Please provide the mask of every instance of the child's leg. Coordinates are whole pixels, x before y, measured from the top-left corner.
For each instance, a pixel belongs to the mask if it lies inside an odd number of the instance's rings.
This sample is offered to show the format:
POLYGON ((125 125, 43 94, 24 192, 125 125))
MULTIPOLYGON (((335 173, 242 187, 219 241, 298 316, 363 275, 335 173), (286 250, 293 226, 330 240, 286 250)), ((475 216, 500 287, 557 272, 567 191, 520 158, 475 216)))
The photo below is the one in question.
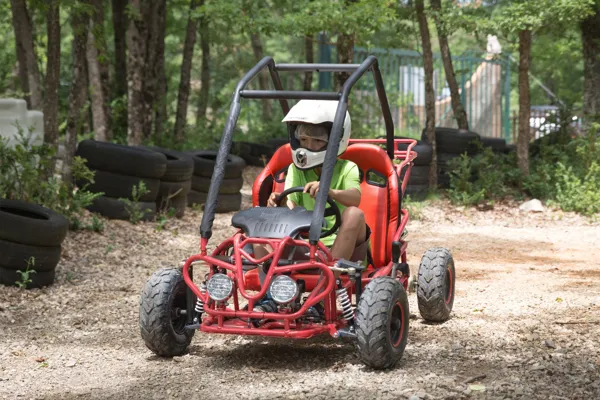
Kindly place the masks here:
POLYGON ((350 260, 356 246, 367 241, 367 232, 364 214, 363 211, 356 207, 347 207, 342 214, 342 222, 335 241, 332 247, 332 255, 336 258, 343 258, 347 260, 350 260))

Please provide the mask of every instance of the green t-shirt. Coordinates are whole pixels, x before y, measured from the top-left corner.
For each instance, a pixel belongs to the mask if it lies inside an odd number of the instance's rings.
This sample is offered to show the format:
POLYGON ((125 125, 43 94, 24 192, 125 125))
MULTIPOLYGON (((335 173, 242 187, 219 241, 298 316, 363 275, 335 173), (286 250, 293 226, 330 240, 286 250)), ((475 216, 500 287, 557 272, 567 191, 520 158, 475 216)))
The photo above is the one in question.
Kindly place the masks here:
MULTIPOLYGON (((330 188, 337 190, 345 190, 354 188, 361 192, 360 183, 359 170, 356 164, 351 161, 338 159, 335 165, 330 188)), ((308 170, 299 170, 293 163, 289 166, 285 182, 285 189, 298 186, 304 187, 309 182, 317 181, 321 178, 315 173, 314 169, 308 170)), ((296 205, 301 206, 309 210, 313 210, 315 206, 315 200, 308 193, 293 193, 288 196, 289 200, 293 201, 296 205)), ((322 243, 329 247, 333 245, 337 234, 333 234, 327 237, 321 239, 322 243)), ((326 230, 332 227, 335 221, 335 216, 326 217, 327 227, 322 229, 326 230)), ((346 207, 336 201, 341 213, 342 213, 346 207)))

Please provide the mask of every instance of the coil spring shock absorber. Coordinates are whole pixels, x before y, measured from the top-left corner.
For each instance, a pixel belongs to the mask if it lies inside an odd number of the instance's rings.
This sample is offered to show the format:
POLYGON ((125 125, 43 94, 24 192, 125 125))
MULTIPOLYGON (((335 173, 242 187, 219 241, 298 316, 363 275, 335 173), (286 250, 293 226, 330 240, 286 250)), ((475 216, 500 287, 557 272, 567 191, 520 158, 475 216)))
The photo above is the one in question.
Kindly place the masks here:
POLYGON ((336 294, 341 304, 342 308, 342 314, 344 318, 349 324, 353 324, 354 312, 352 308, 351 302, 346 289, 342 287, 336 290, 336 294))
MULTIPOLYGON (((198 297, 196 303, 194 310, 197 314, 195 318, 196 321, 201 318, 201 317, 204 312, 204 303, 200 297, 198 297)), ((200 284, 199 288, 201 293, 204 294, 206 293, 206 285, 204 282, 200 284)))

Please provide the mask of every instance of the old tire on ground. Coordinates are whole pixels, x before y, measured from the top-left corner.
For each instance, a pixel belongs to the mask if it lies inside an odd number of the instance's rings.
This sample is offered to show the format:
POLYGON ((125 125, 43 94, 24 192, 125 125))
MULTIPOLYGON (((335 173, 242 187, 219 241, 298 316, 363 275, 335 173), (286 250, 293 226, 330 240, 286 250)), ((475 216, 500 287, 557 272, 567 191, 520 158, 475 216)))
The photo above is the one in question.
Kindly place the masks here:
POLYGON ((162 198, 176 194, 173 197, 177 196, 181 194, 187 195, 187 194, 191 189, 191 180, 185 181, 176 182, 162 181, 161 179, 158 192, 158 199, 162 198))
POLYGON ((423 256, 418 270, 417 291, 417 297, 419 310, 421 315, 425 320, 436 322, 446 321, 449 317, 453 307, 455 288, 455 269, 453 257, 448 249, 444 248, 433 248, 427 250, 423 256))
POLYGON ((84 140, 79 143, 75 154, 87 160, 87 167, 116 173, 145 178, 160 178, 165 174, 167 160, 164 155, 147 149, 142 148, 92 140, 84 140))
POLYGON ((148 147, 140 146, 140 147, 163 154, 166 158, 166 169, 164 174, 160 177, 161 181, 180 182, 189 180, 194 172, 194 162, 191 155, 179 151, 157 147, 148 147))
POLYGON ((138 201, 155 201, 157 197, 160 184, 160 179, 141 178, 134 176, 119 174, 102 170, 95 170, 94 183, 87 186, 87 190, 94 193, 103 193, 108 197, 132 199, 132 191, 133 187, 138 185, 140 182, 144 182, 148 192, 138 198, 138 201))
MULTIPOLYGON (((53 284, 55 279, 55 270, 54 269, 47 271, 38 271, 29 274, 29 279, 31 282, 27 283, 26 288, 28 289, 39 288, 53 284)), ((11 286, 17 286, 16 282, 22 280, 21 274, 15 270, 0 267, 0 283, 4 285, 11 286)))
MULTIPOLYGON (((125 203, 119 199, 105 196, 101 196, 95 199, 94 199, 91 205, 87 207, 88 210, 102 215, 110 219, 114 219, 129 220, 131 215, 125 203)), ((144 211, 141 221, 148 221, 154 219, 156 212, 156 204, 153 200, 152 202, 131 202, 132 207, 138 207, 139 210, 144 211)))
MULTIPOLYGON (((241 201, 242 197, 240 192, 233 194, 219 194, 217 198, 217 203, 216 207, 215 212, 220 213, 225 213, 240 210, 241 206, 241 201)), ((187 200, 189 206, 196 204, 201 204, 205 205, 208 193, 191 190, 188 194, 187 200)))
MULTIPOLYGON (((219 194, 235 194, 241 190, 244 182, 242 177, 238 177, 236 178, 229 178, 231 179, 224 178, 221 185, 219 189, 219 194)), ((211 179, 209 178, 195 175, 192 177, 192 181, 191 185, 192 189, 201 192, 208 192, 209 190, 211 179)))
MULTIPOLYGON (((423 165, 414 165, 411 169, 409 180, 409 185, 427 185, 429 180, 429 175, 430 167, 423 165)), ((405 173, 401 174, 401 179, 404 179, 405 173)))
POLYGON ((141 295, 139 313, 139 323, 141 335, 147 347, 157 355, 168 357, 181 355, 186 352, 196 330, 185 329, 186 317, 177 311, 186 309, 186 286, 182 274, 179 269, 162 269, 155 272, 146 283, 141 295))
POLYGON ((406 346, 409 328, 409 305, 407 295, 402 285, 396 280, 390 277, 377 277, 367 285, 360 299, 356 312, 356 330, 358 342, 359 358, 366 364, 376 369, 392 368, 400 359, 406 346))
POLYGON ((418 185, 409 184, 406 188, 404 196, 410 196, 410 199, 414 201, 422 201, 427 197, 429 190, 428 184, 424 184, 418 185))
MULTIPOLYGON (((477 154, 481 140, 479 134, 469 131, 451 128, 435 127, 436 137, 436 145, 438 153, 446 153, 461 154, 466 151, 469 154, 477 154)), ((425 128, 422 133, 421 140, 427 141, 425 128)))
POLYGON ((168 212, 172 209, 175 209, 175 218, 182 218, 185 213, 185 209, 187 206, 187 200, 188 192, 184 193, 181 193, 171 198, 167 197, 161 197, 157 199, 156 206, 157 212, 168 212))
POLYGON ((0 199, 0 239, 23 244, 38 246, 59 246, 66 236, 69 224, 68 220, 60 214, 48 208, 35 204, 17 200, 12 200, 0 199))
POLYGON ((501 138, 489 137, 481 137, 481 141, 483 146, 485 147, 489 147, 495 152, 504 152, 506 149, 506 143, 505 139, 501 138))
MULTIPOLYGON (((193 157, 194 163, 194 174, 197 175, 211 178, 215 168, 217 155, 217 151, 201 150, 187 152, 193 157)), ((240 177, 246 164, 244 160, 236 155, 230 154, 227 159, 224 176, 226 178, 233 178, 240 177)))
POLYGON ((0 267, 12 270, 19 270, 24 271, 27 267, 29 258, 34 256, 34 264, 29 268, 38 271, 49 271, 54 269, 59 261, 61 256, 61 246, 38 246, 22 244, 4 240, 0 240, 0 267))

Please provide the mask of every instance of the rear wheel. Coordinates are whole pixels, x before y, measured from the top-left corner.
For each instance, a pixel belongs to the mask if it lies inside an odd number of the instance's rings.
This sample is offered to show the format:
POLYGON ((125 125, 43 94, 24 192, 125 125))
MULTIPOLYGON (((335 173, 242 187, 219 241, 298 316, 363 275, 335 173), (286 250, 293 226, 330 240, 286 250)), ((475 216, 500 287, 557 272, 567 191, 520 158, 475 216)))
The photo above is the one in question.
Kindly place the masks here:
POLYGON ((426 251, 422 258, 418 271, 417 290, 417 297, 419 310, 422 317, 426 320, 436 322, 446 321, 449 317, 453 306, 455 290, 455 270, 453 257, 448 249, 444 248, 433 248, 426 251))
POLYGON ((185 328, 186 316, 180 312, 186 309, 186 286, 180 270, 176 269, 162 269, 155 272, 147 282, 143 290, 140 301, 140 307, 139 320, 141 335, 147 347, 158 355, 170 357, 185 354, 195 332, 185 328))
POLYGON ((401 358, 406 346, 409 328, 409 305, 407 295, 402 285, 396 280, 390 277, 379 277, 372 280, 365 288, 358 305, 356 319, 356 328, 360 360, 369 366, 376 369, 392 368, 401 358))

